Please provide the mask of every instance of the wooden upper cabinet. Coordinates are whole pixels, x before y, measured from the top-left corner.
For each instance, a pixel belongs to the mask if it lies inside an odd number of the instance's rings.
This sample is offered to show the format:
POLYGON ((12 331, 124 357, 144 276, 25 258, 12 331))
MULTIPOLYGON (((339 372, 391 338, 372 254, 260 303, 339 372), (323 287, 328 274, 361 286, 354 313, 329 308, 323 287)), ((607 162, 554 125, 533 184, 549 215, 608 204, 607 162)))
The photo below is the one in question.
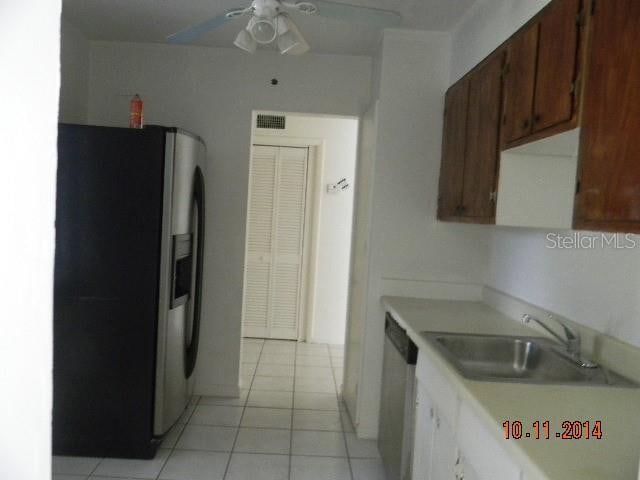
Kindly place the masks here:
POLYGON ((590 42, 587 62, 582 117, 579 176, 579 190, 576 198, 574 223, 577 228, 618 231, 640 232, 640 54, 640 0, 599 0, 594 3, 590 26, 590 42))
POLYGON ((516 34, 509 42, 507 48, 507 64, 505 70, 505 93, 503 127, 503 143, 508 144, 531 134, 533 120, 532 116, 535 84, 539 28, 539 23, 534 23, 516 34))
POLYGON ((502 74, 504 62, 504 53, 499 53, 492 57, 469 77, 469 96, 467 118, 465 163, 461 214, 466 217, 495 218, 495 200, 496 176, 499 157, 499 132, 502 96, 502 74))
POLYGON ((539 21, 539 34, 537 68, 535 87, 533 122, 533 132, 541 131, 572 120, 576 112, 578 88, 576 83, 579 49, 581 0, 554 0, 542 15, 539 21))
POLYGON ((544 10, 449 90, 447 94, 438 218, 462 222, 491 223, 495 217, 494 199, 500 149, 510 148, 547 137, 580 126, 579 159, 573 222, 576 229, 640 233, 640 53, 640 0, 552 0, 544 10))
POLYGON ((465 161, 465 141, 469 87, 469 81, 463 79, 451 87, 448 91, 445 98, 445 110, 443 134, 442 156, 439 187, 438 210, 438 218, 445 219, 458 215, 462 200, 463 176, 465 161))

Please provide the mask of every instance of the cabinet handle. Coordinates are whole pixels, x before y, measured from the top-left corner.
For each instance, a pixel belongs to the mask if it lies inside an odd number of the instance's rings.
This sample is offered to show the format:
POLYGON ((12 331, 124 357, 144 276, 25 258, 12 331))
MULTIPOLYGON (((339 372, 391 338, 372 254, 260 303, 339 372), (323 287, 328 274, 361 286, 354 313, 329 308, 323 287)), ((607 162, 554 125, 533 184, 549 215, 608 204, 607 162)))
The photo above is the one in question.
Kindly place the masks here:
POLYGON ((540 114, 536 114, 534 117, 534 123, 539 123, 541 120, 541 116, 540 114))
POLYGON ((432 419, 434 418, 434 409, 432 408, 430 408, 429 412, 431 420, 432 419))
POLYGON ((523 125, 523 129, 528 129, 530 124, 530 120, 529 119, 525 119, 527 120, 524 120, 523 125))

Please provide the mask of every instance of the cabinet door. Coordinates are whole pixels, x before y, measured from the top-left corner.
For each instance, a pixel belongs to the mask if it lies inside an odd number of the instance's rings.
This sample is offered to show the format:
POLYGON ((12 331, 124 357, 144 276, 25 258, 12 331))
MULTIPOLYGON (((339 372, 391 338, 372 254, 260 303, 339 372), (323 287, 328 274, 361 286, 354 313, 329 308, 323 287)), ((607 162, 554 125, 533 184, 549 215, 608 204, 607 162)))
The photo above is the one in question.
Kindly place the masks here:
POLYGON ((583 106, 580 154, 579 190, 576 199, 574 223, 577 228, 589 228, 619 231, 640 232, 640 55, 640 2, 636 0, 598 0, 594 5, 590 26, 590 43, 583 106))
POLYGON ((471 75, 469 82, 469 95, 467 119, 466 148, 463 189, 462 216, 471 217, 491 218, 495 216, 495 188, 499 151, 499 137, 502 94, 502 73, 504 54, 500 53, 492 58, 479 69, 471 75))
POLYGON ((539 25, 535 23, 520 32, 509 42, 507 50, 507 65, 505 79, 505 92, 504 127, 504 143, 508 144, 529 134, 532 129, 532 115, 535 83, 539 25))
POLYGON ((432 402, 422 385, 418 381, 416 396, 416 408, 414 430, 413 463, 413 471, 412 480, 431 480, 431 468, 433 444, 435 428, 435 410, 432 402))
MULTIPOLYGON (((475 470, 473 466, 469 460, 464 457, 461 457, 460 461, 462 465, 463 476, 461 477, 465 480, 484 480, 480 476, 475 470)), ((516 480, 518 479, 513 479, 516 480)))
MULTIPOLYGON (((502 458, 496 458, 495 460, 498 466, 495 472, 483 472, 477 468, 471 460, 462 454, 460 459, 462 475, 461 474, 460 479, 467 480, 521 480, 521 471, 517 468, 508 468, 505 470, 500 470, 500 466, 502 462, 502 458)), ((487 457, 487 462, 491 462, 495 459, 491 457, 487 457)), ((486 455, 490 455, 488 451, 486 455)))
POLYGON ((435 429, 432 453, 431 475, 430 480, 455 480, 454 470, 457 454, 457 448, 454 430, 445 417, 438 414, 436 409, 435 416, 435 429))
POLYGON ((576 80, 579 38, 580 32, 578 18, 581 6, 581 0, 555 0, 545 12, 540 20, 538 53, 533 122, 533 131, 535 132, 549 128, 572 119, 574 112, 576 98, 574 84, 576 80))
POLYGON ((465 160, 465 142, 469 88, 469 81, 463 79, 451 87, 446 94, 441 167, 440 175, 438 205, 438 218, 446 219, 457 215, 462 201, 463 175, 465 160))
POLYGON ((480 480, 520 480, 520 469, 504 448, 505 442, 496 439, 489 430, 487 424, 477 416, 475 412, 463 403, 460 409, 458 420, 458 441, 463 461, 463 469, 465 473, 465 480, 467 479, 467 472, 473 472, 468 477, 480 480))

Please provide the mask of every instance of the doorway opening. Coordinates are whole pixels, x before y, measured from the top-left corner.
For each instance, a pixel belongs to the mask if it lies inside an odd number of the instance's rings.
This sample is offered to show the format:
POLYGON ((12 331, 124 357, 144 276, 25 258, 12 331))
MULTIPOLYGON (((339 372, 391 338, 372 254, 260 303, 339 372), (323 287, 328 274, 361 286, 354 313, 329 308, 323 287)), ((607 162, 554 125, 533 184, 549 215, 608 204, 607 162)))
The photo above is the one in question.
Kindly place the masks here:
MULTIPOLYGON (((354 117, 254 111, 252 120, 251 155, 249 170, 242 321, 243 337, 276 340, 292 340, 339 346, 344 344, 348 301, 351 245, 359 119, 354 117)), ((243 355, 243 362, 248 363, 250 355, 243 355)))
POLYGON ((299 328, 306 284, 303 270, 308 261, 308 236, 309 219, 312 209, 311 199, 308 193, 312 189, 313 173, 309 174, 310 155, 314 154, 311 147, 278 146, 253 144, 249 180, 248 214, 247 218, 243 328, 246 337, 295 340, 299 337, 299 328))

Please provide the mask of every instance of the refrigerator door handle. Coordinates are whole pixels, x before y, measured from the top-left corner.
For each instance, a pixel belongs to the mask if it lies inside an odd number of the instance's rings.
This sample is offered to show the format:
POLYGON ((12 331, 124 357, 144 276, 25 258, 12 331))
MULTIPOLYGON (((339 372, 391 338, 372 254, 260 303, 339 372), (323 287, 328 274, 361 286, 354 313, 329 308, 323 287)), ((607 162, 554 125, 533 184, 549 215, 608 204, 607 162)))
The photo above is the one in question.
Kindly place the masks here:
POLYGON ((197 213, 195 221, 196 235, 193 239, 193 248, 192 253, 195 257, 195 276, 191 291, 193 317, 192 321, 191 334, 186 340, 185 351, 186 358, 185 365, 185 374, 186 378, 190 378, 195 368, 198 349, 202 302, 203 262, 205 231, 205 205, 204 176, 199 166, 197 166, 194 173, 193 196, 194 207, 197 213))

